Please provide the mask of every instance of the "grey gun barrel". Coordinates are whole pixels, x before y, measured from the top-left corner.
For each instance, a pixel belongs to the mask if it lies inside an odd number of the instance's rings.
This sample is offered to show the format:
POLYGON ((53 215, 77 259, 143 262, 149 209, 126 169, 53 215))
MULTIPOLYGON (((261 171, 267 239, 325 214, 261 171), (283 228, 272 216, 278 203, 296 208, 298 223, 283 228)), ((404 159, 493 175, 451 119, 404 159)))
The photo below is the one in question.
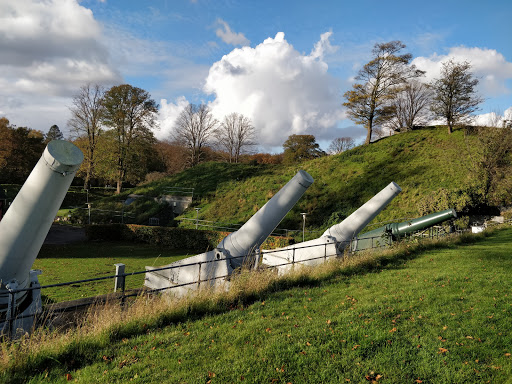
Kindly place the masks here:
POLYGON ((330 228, 319 238, 279 249, 263 251, 263 263, 269 266, 276 266, 282 272, 291 268, 290 263, 299 263, 305 265, 313 265, 321 263, 331 257, 336 257, 342 254, 344 250, 350 243, 351 239, 369 223, 374 218, 401 192, 401 189, 396 183, 392 182, 383 189, 339 224, 334 225, 330 228))
POLYGON ((339 224, 333 226, 324 232, 323 236, 332 236, 339 242, 346 242, 356 235, 370 222, 401 192, 401 188, 394 182, 392 182, 383 189, 339 224))
POLYGON ((154 267, 146 266, 145 286, 151 289, 175 288, 170 291, 179 297, 199 288, 202 282, 202 287, 223 286, 229 286, 228 278, 235 268, 242 266, 249 257, 256 257, 251 255, 252 251, 260 247, 261 245, 296 203, 313 182, 313 178, 305 171, 301 170, 239 229, 224 238, 214 250, 177 261, 166 266, 157 268, 170 268, 156 271, 154 267))
MULTIPOLYGON (((6 285, 14 282, 19 290, 27 287, 30 283, 30 270, 56 216, 75 174, 83 160, 83 155, 79 148, 69 142, 61 140, 54 140, 47 145, 41 157, 0 222, 0 309, 7 304, 6 285)), ((19 300, 24 294, 20 293, 19 300)))
POLYGON ((260 247, 261 245, 298 201, 314 180, 306 171, 301 170, 284 186, 257 212, 239 229, 227 236, 218 244, 217 248, 222 249, 232 258, 230 261, 233 268, 241 266, 245 261, 241 256, 247 255, 253 250, 260 247))

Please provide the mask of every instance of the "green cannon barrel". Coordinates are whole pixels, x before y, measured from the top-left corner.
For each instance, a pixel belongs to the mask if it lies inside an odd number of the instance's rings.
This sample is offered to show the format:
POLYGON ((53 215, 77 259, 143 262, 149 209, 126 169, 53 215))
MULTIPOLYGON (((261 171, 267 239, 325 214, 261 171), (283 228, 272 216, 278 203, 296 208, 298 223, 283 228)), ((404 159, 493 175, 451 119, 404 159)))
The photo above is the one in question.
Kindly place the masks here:
POLYGON ((449 209, 443 211, 430 214, 422 217, 399 223, 395 223, 389 224, 386 227, 387 232, 391 232, 393 237, 397 237, 433 226, 447 220, 458 217, 454 209, 449 209))
POLYGON ((353 252, 361 250, 389 245, 395 240, 407 234, 420 230, 431 227, 444 221, 458 217, 454 209, 449 209, 399 223, 392 223, 368 232, 356 237, 352 247, 353 252))

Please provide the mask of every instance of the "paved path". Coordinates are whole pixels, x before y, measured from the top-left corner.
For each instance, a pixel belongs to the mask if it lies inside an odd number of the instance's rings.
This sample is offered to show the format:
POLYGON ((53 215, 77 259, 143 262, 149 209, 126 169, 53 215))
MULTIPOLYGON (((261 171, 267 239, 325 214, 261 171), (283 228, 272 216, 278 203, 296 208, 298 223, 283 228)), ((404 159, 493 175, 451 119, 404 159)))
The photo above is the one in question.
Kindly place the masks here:
POLYGON ((65 225, 53 224, 43 244, 52 245, 61 245, 85 241, 87 240, 84 229, 65 225))

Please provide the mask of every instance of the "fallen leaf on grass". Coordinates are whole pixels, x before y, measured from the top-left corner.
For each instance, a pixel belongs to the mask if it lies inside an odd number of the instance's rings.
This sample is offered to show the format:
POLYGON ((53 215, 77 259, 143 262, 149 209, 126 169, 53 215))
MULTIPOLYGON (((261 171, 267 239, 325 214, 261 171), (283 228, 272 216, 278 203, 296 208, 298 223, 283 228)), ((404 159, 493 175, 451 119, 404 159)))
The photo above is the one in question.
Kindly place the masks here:
POLYGON ((443 354, 447 352, 448 352, 448 350, 444 348, 439 348, 438 354, 443 354))
POLYGON ((397 328, 395 327, 390 330, 388 331, 391 333, 398 331, 397 330, 397 328))
POLYGON ((66 380, 69 381, 73 379, 71 373, 70 375, 69 373, 65 375, 66 380))
POLYGON ((353 350, 357 349, 360 345, 354 345, 352 349, 353 350))
POLYGON ((510 357, 511 355, 511 353, 505 353, 506 358, 507 357, 510 357))
POLYGON ((208 371, 208 377, 211 378, 216 376, 217 375, 213 372, 208 371))
POLYGON ((372 383, 378 383, 378 379, 379 381, 381 377, 382 379, 382 375, 379 374, 375 375, 374 372, 369 373, 371 374, 365 376, 365 378, 366 380, 371 382, 372 383))

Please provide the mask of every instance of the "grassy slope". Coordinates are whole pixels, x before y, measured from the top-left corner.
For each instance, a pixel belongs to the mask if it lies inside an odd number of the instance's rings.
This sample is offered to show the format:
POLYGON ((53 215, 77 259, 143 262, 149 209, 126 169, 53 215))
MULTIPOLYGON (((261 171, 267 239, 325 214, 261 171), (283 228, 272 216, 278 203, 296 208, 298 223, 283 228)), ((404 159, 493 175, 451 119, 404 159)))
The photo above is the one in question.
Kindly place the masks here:
MULTIPOLYGON (((316 180, 292 211, 282 222, 280 228, 300 228, 300 212, 308 212, 307 221, 309 229, 324 228, 343 219, 393 180, 403 188, 403 192, 376 218, 375 222, 407 217, 416 217, 420 215, 419 206, 425 198, 442 188, 453 190, 464 188, 470 179, 470 172, 464 164, 468 154, 462 131, 456 131, 448 137, 444 128, 426 128, 383 139, 369 146, 361 146, 339 155, 326 157, 291 166, 252 166, 244 164, 209 163, 203 164, 174 176, 135 189, 129 192, 157 196, 167 187, 174 186, 194 187, 196 195, 203 197, 196 204, 201 208, 200 219, 237 223, 243 223, 290 179, 298 169, 306 169, 316 180)), ((190 210, 186 215, 195 218, 195 211, 190 210)))
POLYGON ((373 379, 392 383, 421 382, 426 383, 507 382, 512 375, 512 332, 510 294, 512 286, 512 259, 509 252, 512 241, 512 229, 508 228, 474 244, 427 251, 415 258, 390 264, 364 274, 343 273, 322 282, 268 294, 252 304, 226 313, 195 318, 120 340, 115 338, 100 345, 88 344, 73 347, 77 355, 58 355, 52 358, 60 362, 33 376, 29 382, 66 382, 66 373, 79 382, 135 382, 154 383, 169 382, 192 383, 205 382, 218 383, 239 382, 262 383, 319 383, 362 382, 373 379))

